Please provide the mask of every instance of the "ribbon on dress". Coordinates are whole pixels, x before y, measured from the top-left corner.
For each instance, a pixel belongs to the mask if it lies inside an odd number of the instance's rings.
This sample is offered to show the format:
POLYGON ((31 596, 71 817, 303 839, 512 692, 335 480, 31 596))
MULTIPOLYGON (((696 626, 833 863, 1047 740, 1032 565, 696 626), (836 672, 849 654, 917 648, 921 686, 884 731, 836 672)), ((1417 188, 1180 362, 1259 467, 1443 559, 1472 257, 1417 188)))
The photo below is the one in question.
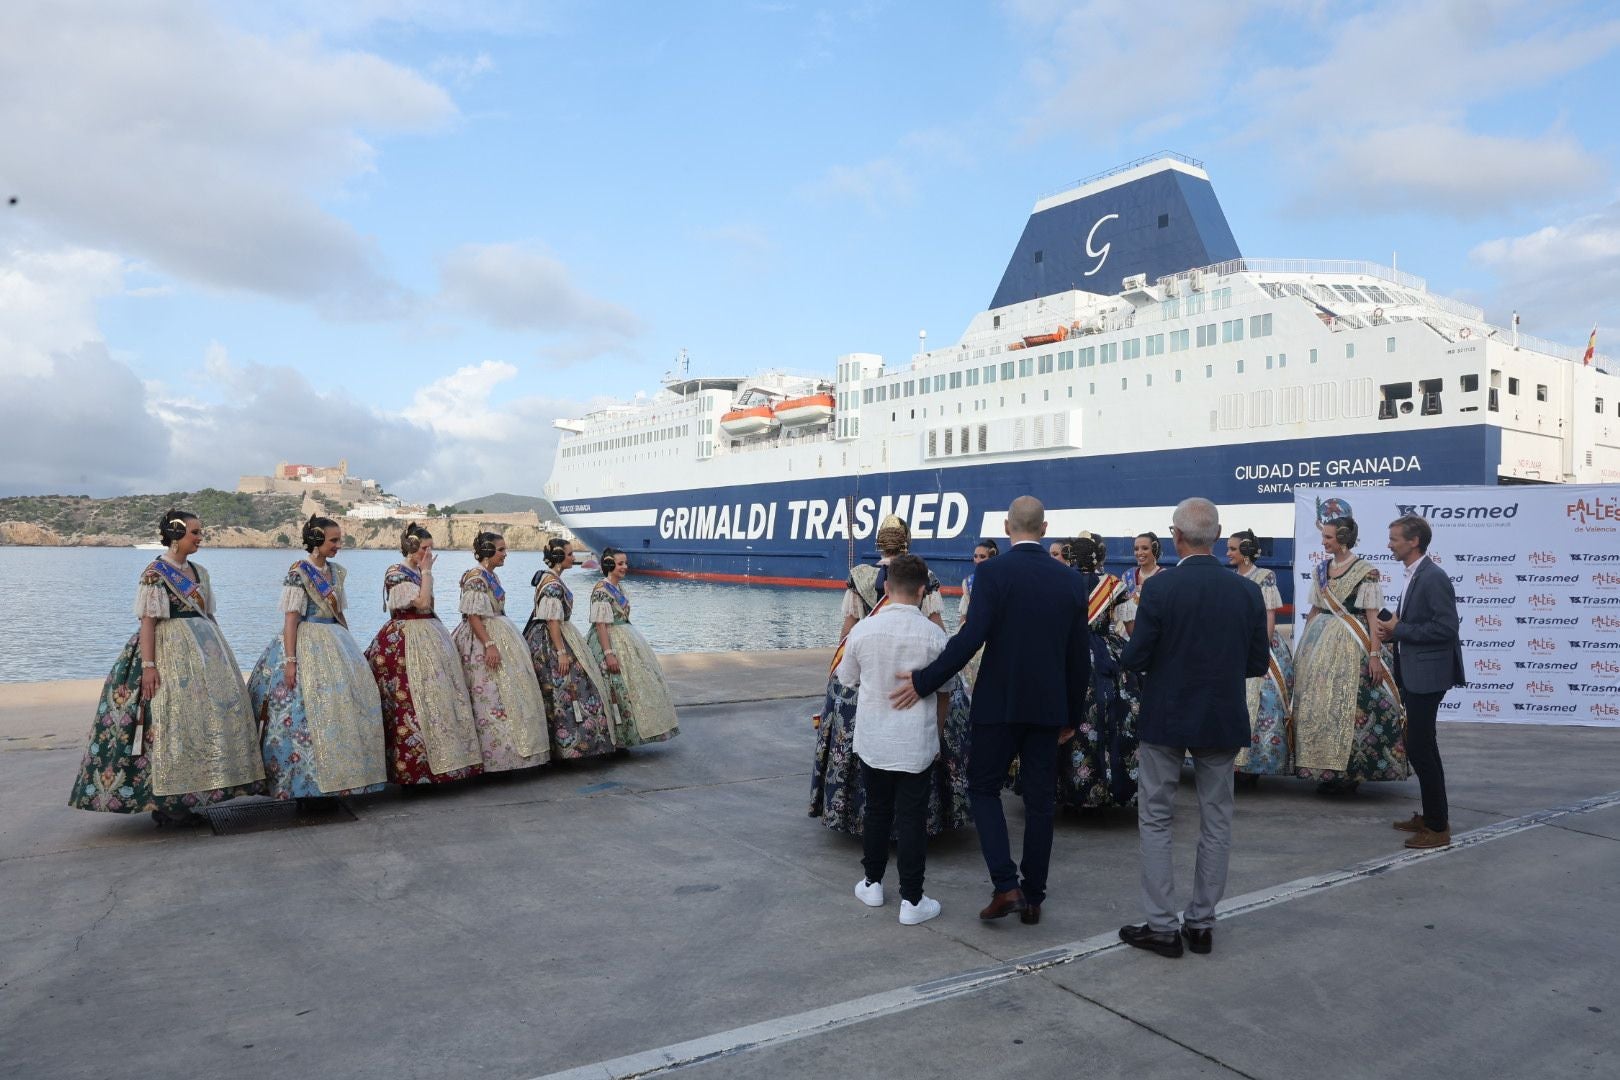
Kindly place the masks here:
POLYGON ((296 567, 304 584, 305 590, 334 623, 339 619, 336 604, 335 571, 331 579, 307 560, 299 560, 296 567))
POLYGON ((504 605, 505 591, 497 576, 491 570, 481 567, 477 570, 489 588, 496 601, 498 606, 504 605))
MULTIPOLYGON (((1377 655, 1379 651, 1364 621, 1353 616, 1328 586, 1327 560, 1317 566, 1318 592, 1328 606, 1327 610, 1349 630, 1367 658, 1377 655)), ((1380 682, 1385 684, 1396 701, 1401 700, 1388 666, 1384 664, 1384 675, 1380 682)), ((1358 588, 1365 574, 1360 574, 1355 582, 1348 583, 1353 588, 1358 588)), ((1349 570, 1337 580, 1343 582, 1350 574, 1349 570)), ((1374 569, 1362 563, 1365 568, 1376 573, 1374 569)))
POLYGON ((207 618, 207 614, 203 602, 200 582, 189 577, 164 559, 159 558, 153 561, 149 568, 157 573, 172 593, 190 610, 207 618))
MULTIPOLYGON (((836 647, 829 670, 829 677, 835 672, 844 655, 849 635, 846 633, 840 640, 836 647)), ((886 594, 878 600, 866 617, 874 615, 887 604, 888 598, 886 594)))
POLYGON ((630 605, 627 596, 616 586, 610 581, 604 580, 602 583, 605 588, 619 604, 625 608, 625 615, 627 622, 629 617, 629 609, 630 605))
POLYGON ((1095 623, 1098 618, 1111 607, 1119 589, 1123 584, 1120 578, 1110 574, 1104 574, 1099 579, 1097 585, 1093 587, 1088 600, 1088 623, 1095 623))

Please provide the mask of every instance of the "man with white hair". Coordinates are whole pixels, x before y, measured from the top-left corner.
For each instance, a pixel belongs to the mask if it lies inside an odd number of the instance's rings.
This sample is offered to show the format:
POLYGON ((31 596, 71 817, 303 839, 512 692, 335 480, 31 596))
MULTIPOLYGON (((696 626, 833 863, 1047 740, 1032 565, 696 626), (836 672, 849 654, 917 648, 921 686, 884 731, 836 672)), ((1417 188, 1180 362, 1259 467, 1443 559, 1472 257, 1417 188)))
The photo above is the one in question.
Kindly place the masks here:
POLYGON ((1127 943, 1169 957, 1181 957, 1184 939, 1194 953, 1211 953, 1215 908, 1224 894, 1230 845, 1235 756, 1250 740, 1245 679, 1265 675, 1270 661, 1264 601, 1255 583, 1224 569, 1211 552, 1221 530, 1216 506, 1205 498, 1188 498, 1175 507, 1171 535, 1180 560, 1175 567, 1150 577, 1142 586, 1134 631, 1119 660, 1122 668, 1142 672, 1138 803, 1142 893, 1147 923, 1122 927, 1118 936, 1127 943), (1180 919, 1175 912, 1171 830, 1174 801, 1185 757, 1193 758, 1201 827, 1191 900, 1180 919))

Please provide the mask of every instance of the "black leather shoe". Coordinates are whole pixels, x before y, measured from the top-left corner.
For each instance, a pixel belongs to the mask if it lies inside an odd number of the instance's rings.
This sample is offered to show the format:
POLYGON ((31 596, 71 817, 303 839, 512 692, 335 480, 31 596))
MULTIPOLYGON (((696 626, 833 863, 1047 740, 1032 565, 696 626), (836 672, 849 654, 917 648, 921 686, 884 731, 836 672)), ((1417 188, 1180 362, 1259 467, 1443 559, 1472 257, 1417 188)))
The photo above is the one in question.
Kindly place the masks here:
POLYGON ((1212 930, 1207 928, 1193 928, 1183 924, 1180 933, 1185 940, 1188 949, 1193 953, 1206 955, 1212 953, 1212 930))
POLYGON ((1180 958, 1183 954, 1183 944, 1180 936, 1175 933, 1159 933, 1151 931, 1145 923, 1141 925, 1127 925, 1119 930, 1120 939, 1131 946, 1148 950, 1168 958, 1180 958))
POLYGON ((1040 904, 1026 904, 1024 910, 1020 914, 1020 923, 1027 925, 1037 925, 1040 921, 1040 904))

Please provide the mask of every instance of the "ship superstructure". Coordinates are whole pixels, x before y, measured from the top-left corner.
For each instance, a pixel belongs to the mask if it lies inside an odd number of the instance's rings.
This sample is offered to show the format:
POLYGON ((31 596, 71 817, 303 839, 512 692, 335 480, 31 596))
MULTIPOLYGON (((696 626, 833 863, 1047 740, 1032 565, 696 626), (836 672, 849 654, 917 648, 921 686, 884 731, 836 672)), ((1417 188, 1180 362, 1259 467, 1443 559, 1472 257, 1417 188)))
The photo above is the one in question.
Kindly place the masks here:
POLYGON ((1125 558, 1131 536, 1150 529, 1164 536, 1173 504, 1194 493, 1215 499, 1228 529, 1249 528, 1270 539, 1268 563, 1290 561, 1294 486, 1615 482, 1620 479, 1620 380, 1575 350, 1488 324, 1481 309, 1434 293, 1416 276, 1369 262, 1249 259, 1240 254, 1200 163, 1164 154, 1085 181, 1037 203, 989 308, 973 318, 957 342, 893 362, 870 352, 840 356, 826 381, 769 372, 745 378, 672 377, 654 400, 566 421, 547 491, 571 528, 589 544, 627 549, 637 572, 778 583, 839 585, 852 563, 871 556, 874 525, 890 511, 912 524, 915 547, 950 584, 959 580, 978 536, 997 536, 1010 498, 1028 492, 1044 500, 1053 537, 1091 530, 1111 539, 1110 555, 1125 558))

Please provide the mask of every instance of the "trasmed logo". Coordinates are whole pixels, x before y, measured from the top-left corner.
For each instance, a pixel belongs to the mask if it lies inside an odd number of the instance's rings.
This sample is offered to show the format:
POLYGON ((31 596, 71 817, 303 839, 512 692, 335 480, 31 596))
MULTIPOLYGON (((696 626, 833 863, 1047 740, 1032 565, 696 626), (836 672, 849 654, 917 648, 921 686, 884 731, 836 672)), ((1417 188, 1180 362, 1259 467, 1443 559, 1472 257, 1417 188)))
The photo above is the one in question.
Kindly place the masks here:
POLYGON ((1578 584, 1580 580, 1580 574, 1571 574, 1565 575, 1532 573, 1530 574, 1518 574, 1514 577, 1519 584, 1542 585, 1565 584, 1578 584))
POLYGON ((1461 707, 1461 701, 1456 698, 1451 700, 1446 700, 1441 702, 1439 708, 1442 711, 1460 711, 1461 707))
POLYGON ((1487 674, 1494 674, 1503 671, 1503 666, 1501 662, 1495 659, 1489 658, 1479 658, 1474 661, 1472 666, 1476 672, 1487 674))
POLYGON ((1517 603, 1517 596, 1497 596, 1465 595, 1456 597, 1456 603, 1470 605, 1511 606, 1517 603))
POLYGON ((1530 638, 1527 643, 1532 655, 1552 655, 1558 651, 1558 645, 1555 640, 1547 638, 1530 638))
POLYGON ((1572 672, 1578 670, 1580 663, 1573 661, 1568 662, 1548 661, 1529 661, 1521 660, 1514 662, 1515 669, 1523 671, 1552 672, 1572 672))
POLYGON ((1585 552, 1581 553, 1571 553, 1569 557, 1573 562, 1620 562, 1620 552, 1608 552, 1596 553, 1585 552))
POLYGON ((1465 649, 1494 651, 1499 650, 1505 651, 1513 649, 1517 640, 1478 639, 1461 639, 1460 646, 1465 649))
POLYGON ((1558 603, 1557 598, 1551 594, 1537 593, 1529 596, 1528 600, 1532 610, 1543 611, 1549 611, 1555 609, 1558 603))
POLYGON ((1550 703, 1528 702, 1514 702, 1514 711, 1518 712, 1533 713, 1574 714, 1579 710, 1579 706, 1550 703))
POLYGON ((1503 619, 1496 615, 1482 612, 1474 617, 1474 625, 1476 629, 1484 631, 1493 631, 1502 629, 1504 625, 1503 619))
POLYGON ((1527 691, 1534 697, 1542 698, 1551 696, 1556 692, 1554 684, 1541 680, 1530 680, 1524 684, 1527 691))
POLYGON ((1580 620, 1579 616, 1515 616, 1516 625, 1543 627, 1566 627, 1579 625, 1580 620))
POLYGON ((1492 554, 1488 555, 1474 554, 1458 554, 1453 557, 1459 562, 1474 564, 1512 564, 1516 559, 1515 554, 1492 554))
POLYGON ((1568 689, 1571 693, 1587 695, 1620 695, 1620 685, 1616 685, 1589 683, 1572 683, 1567 683, 1568 689))
POLYGON ((1555 565, 1559 562, 1557 554, 1550 551, 1534 551, 1529 553, 1528 560, 1532 566, 1543 567, 1555 565))
POLYGON ((1476 586, 1486 589, 1493 589, 1500 588, 1504 582, 1503 576, 1495 572, 1482 572, 1475 575, 1474 579, 1476 586))
POLYGON ((1515 518, 1518 512, 1519 503, 1507 506, 1404 504, 1397 503, 1397 510, 1400 515, 1417 514, 1431 521, 1506 521, 1515 518))
POLYGON ((1588 595, 1570 596, 1571 604, 1579 606, 1620 606, 1620 595, 1610 596, 1588 595))
POLYGON ((1573 640, 1569 642, 1571 648, 1577 650, 1605 651, 1609 652, 1620 651, 1620 641, 1612 640, 1601 640, 1589 639, 1587 640, 1573 640))
POLYGON ((1594 522, 1620 523, 1620 498, 1599 496, 1595 496, 1589 499, 1583 497, 1566 506, 1566 518, 1585 526, 1594 522))
POLYGON ((1513 682, 1471 682, 1467 688, 1477 691, 1497 693, 1514 691, 1517 684, 1513 682))

